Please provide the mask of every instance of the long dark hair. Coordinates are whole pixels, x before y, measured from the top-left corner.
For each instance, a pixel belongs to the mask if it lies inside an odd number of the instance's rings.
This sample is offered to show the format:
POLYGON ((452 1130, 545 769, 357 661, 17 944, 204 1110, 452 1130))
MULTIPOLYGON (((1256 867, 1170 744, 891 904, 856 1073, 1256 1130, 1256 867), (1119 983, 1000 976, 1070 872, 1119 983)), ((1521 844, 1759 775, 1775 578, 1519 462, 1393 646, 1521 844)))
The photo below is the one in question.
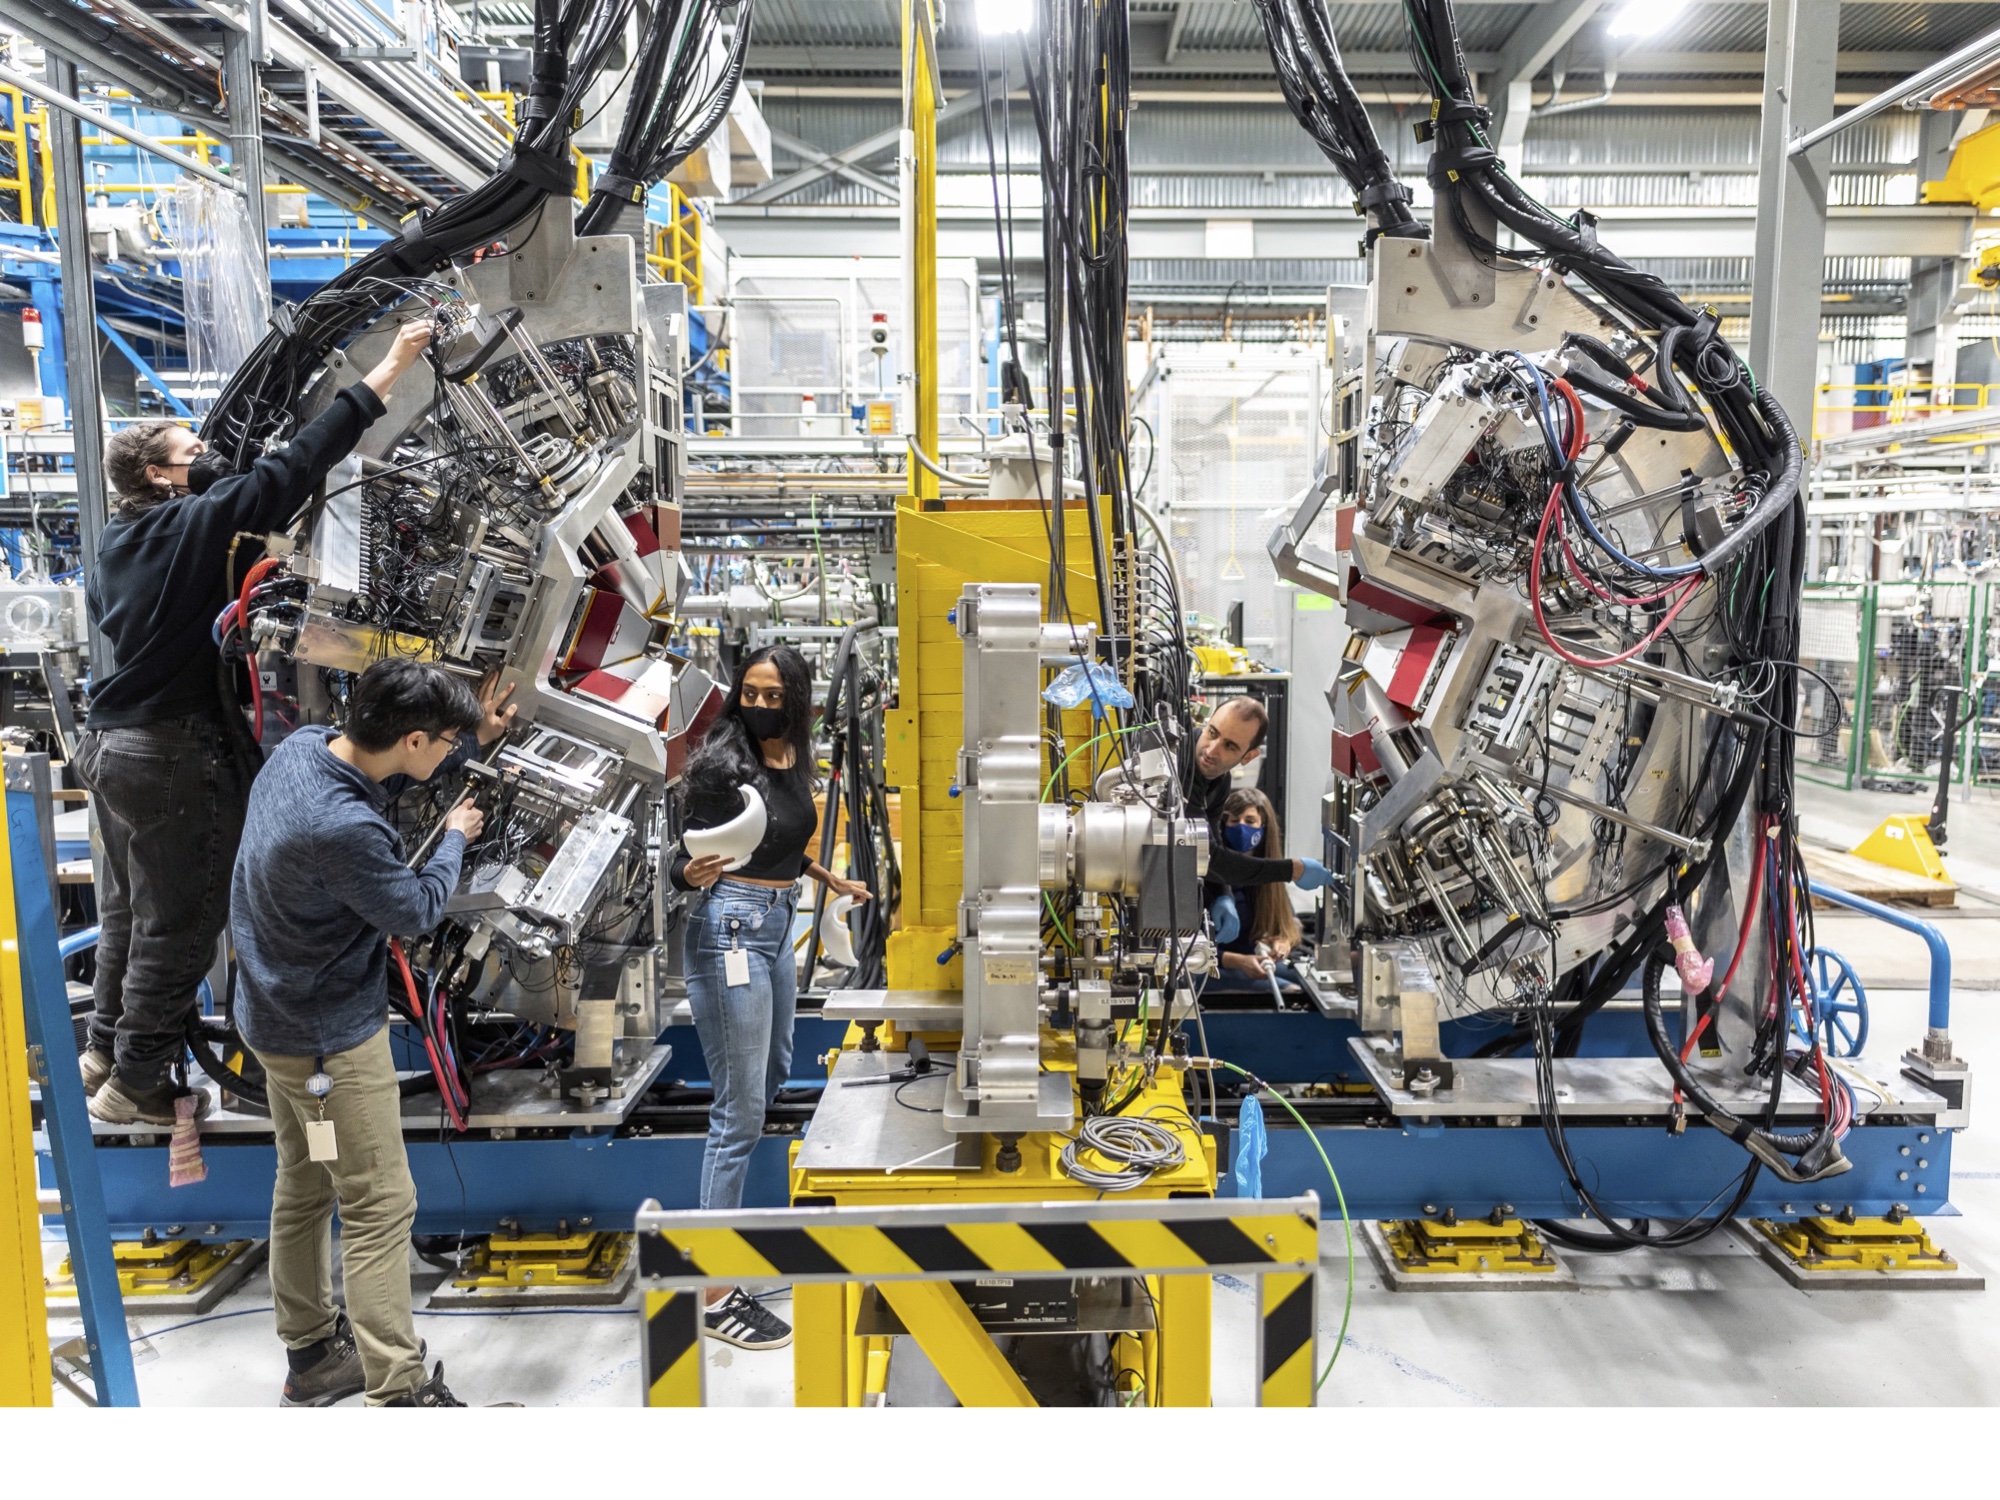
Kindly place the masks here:
MULTIPOLYGON (((1301 941, 1302 930, 1290 903, 1287 887, 1282 882, 1262 884, 1253 888, 1253 900, 1247 935, 1255 942, 1280 938, 1294 947, 1301 941)), ((1223 804, 1222 815, 1225 820, 1233 817, 1240 820, 1245 811, 1254 811, 1259 815, 1263 837, 1258 853, 1260 857, 1276 859, 1284 857, 1282 836, 1273 804, 1260 789, 1245 788, 1231 792, 1223 804)))
POLYGON ((743 659, 731 684, 723 713, 711 726, 690 758, 687 773, 688 786, 753 783, 766 786, 772 776, 783 775, 815 781, 811 730, 814 714, 811 672, 800 653, 788 645, 775 645, 759 649, 743 659), (752 667, 768 663, 777 671, 784 691, 785 740, 793 750, 793 767, 780 773, 764 764, 759 746, 741 716, 743 681, 752 667))

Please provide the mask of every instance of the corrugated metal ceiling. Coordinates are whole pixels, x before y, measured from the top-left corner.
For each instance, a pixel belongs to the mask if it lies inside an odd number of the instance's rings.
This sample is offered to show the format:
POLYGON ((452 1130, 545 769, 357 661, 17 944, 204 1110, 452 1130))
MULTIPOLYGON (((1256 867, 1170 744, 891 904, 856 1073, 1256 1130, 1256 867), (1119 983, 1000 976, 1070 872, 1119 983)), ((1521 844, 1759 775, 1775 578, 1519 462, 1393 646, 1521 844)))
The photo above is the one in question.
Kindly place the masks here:
MULTIPOLYGON (((1948 51, 2000 26, 2000 3, 1933 3, 1929 0, 1850 0, 1841 11, 1841 46, 1848 51, 1948 51)), ((897 43, 901 12, 898 0, 758 0, 754 21, 756 43, 763 46, 844 46, 893 48, 897 43)), ((1648 50, 1757 52, 1764 44, 1766 5, 1729 0, 1695 5, 1658 36, 1626 51, 1635 62, 1648 50)), ((1264 45, 1255 6, 1247 0, 1191 0, 1180 36, 1177 63, 1198 65, 1203 52, 1255 52, 1264 45)), ((1344 52, 1400 53, 1405 45, 1401 6, 1378 2, 1334 4, 1329 8, 1336 36, 1344 52)), ((1494 51, 1536 8, 1533 4, 1463 4, 1458 12, 1463 42, 1468 51, 1494 51)), ((947 49, 971 48, 976 22, 972 0, 959 0, 948 7, 942 41, 947 49)), ((1166 0, 1132 5, 1135 23, 1157 25, 1177 8, 1166 0)))

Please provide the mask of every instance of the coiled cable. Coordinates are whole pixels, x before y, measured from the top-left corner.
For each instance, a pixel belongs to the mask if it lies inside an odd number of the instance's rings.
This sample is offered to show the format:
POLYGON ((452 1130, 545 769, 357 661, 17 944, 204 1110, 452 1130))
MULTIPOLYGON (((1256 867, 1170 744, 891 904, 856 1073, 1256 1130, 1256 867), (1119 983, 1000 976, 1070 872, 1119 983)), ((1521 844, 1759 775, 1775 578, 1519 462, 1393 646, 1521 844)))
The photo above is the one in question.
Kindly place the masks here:
POLYGON ((1168 1127, 1147 1119, 1097 1115, 1085 1120, 1076 1138, 1066 1144, 1059 1159, 1063 1170, 1072 1180, 1104 1192, 1125 1192, 1141 1185, 1157 1172, 1172 1169, 1186 1162, 1186 1151, 1178 1135, 1168 1127), (1108 1171, 1083 1164, 1079 1158, 1085 1148, 1103 1160, 1119 1164, 1116 1170, 1108 1171))

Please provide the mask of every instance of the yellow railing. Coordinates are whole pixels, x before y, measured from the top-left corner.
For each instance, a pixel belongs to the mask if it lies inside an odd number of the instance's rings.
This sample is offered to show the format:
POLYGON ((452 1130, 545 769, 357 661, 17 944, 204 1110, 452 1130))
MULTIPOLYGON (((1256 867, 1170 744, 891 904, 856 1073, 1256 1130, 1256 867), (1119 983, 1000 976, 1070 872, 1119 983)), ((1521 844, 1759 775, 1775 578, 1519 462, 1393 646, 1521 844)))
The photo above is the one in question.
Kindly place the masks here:
POLYGON ((1868 384, 1825 383, 1816 387, 1813 426, 1814 437, 1825 437, 1856 430, 1912 422, 1954 413, 1994 407, 1996 423, 2000 423, 2000 384, 1962 382, 1949 385, 1872 383, 1868 384))
POLYGON ((14 177, 0 179, 0 191, 11 193, 18 199, 20 222, 29 226, 35 222, 32 197, 32 178, 29 170, 30 150, 28 127, 33 124, 39 127, 44 117, 41 110, 28 110, 23 92, 11 86, 0 86, 0 96, 9 101, 12 126, 0 130, 0 143, 12 145, 15 168, 14 177))
POLYGON ((667 279, 688 286, 691 306, 704 302, 701 258, 702 217, 677 184, 669 183, 670 219, 669 223, 649 225, 652 243, 646 261, 667 279))

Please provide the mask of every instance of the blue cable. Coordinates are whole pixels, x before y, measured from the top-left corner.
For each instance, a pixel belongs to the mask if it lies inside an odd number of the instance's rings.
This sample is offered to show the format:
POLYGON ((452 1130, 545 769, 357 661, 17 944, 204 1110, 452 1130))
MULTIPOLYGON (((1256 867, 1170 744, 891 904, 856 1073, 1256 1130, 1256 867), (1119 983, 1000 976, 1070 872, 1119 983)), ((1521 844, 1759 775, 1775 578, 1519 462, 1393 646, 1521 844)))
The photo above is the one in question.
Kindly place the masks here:
POLYGON ((1549 393, 1540 371, 1518 351, 1506 351, 1503 357, 1514 360, 1527 373, 1535 398, 1544 439, 1562 474, 1561 484, 1567 508, 1598 547, 1621 564, 1638 573, 1654 579, 1669 580, 1701 572, 1704 566, 1699 561, 1662 567, 1645 563, 1630 557, 1606 538, 1582 502, 1561 441, 1554 428, 1549 393))

